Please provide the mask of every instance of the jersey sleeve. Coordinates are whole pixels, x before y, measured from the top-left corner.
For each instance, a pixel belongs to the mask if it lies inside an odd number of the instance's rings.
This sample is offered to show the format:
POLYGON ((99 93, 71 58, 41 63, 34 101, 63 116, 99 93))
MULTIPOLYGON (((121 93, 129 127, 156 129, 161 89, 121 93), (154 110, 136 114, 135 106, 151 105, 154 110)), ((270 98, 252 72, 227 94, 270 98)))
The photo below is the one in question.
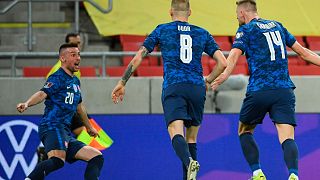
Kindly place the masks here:
POLYGON ((49 96, 50 96, 55 93, 60 89, 61 84, 56 76, 49 76, 49 77, 42 88, 41 87, 41 91, 43 91, 49 96))
POLYGON ((240 26, 242 27, 239 27, 235 36, 235 39, 233 43, 232 48, 237 48, 241 50, 243 54, 244 52, 245 54, 246 48, 246 47, 249 41, 248 40, 249 33, 245 31, 245 30, 244 26, 240 26))
POLYGON ((215 52, 216 51, 220 49, 218 45, 215 41, 211 34, 210 33, 206 31, 206 35, 207 33, 206 38, 207 36, 206 41, 206 43, 204 51, 206 53, 210 56, 212 57, 215 52))
POLYGON ((159 42, 160 26, 157 26, 156 29, 154 29, 152 33, 146 38, 143 44, 143 45, 148 51, 150 53, 152 52, 154 48, 159 42))
POLYGON ((282 28, 283 33, 284 33, 286 45, 291 48, 292 46, 296 41, 295 37, 289 32, 288 31, 281 23, 279 23, 282 28))

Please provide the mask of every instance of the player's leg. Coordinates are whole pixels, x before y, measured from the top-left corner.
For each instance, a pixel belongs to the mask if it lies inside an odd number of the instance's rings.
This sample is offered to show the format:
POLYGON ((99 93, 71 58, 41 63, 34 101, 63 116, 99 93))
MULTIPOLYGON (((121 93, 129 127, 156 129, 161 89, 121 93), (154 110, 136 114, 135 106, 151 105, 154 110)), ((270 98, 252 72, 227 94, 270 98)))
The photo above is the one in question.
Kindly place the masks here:
POLYGON ((182 162, 184 167, 187 168, 189 165, 191 157, 189 150, 188 145, 184 137, 184 120, 188 119, 192 120, 190 116, 188 116, 187 109, 187 103, 183 96, 184 92, 183 91, 185 88, 180 84, 178 85, 172 85, 163 90, 162 95, 162 104, 167 127, 169 133, 173 148, 179 158, 182 162))
POLYGON ((173 148, 177 155, 183 163, 183 165, 187 168, 189 165, 191 156, 188 145, 184 137, 184 133, 183 128, 184 130, 184 124, 183 120, 175 120, 170 123, 168 127, 168 131, 171 139, 173 148))
POLYGON ((66 155, 66 150, 65 152, 66 147, 65 145, 66 143, 63 132, 62 132, 58 130, 56 131, 48 131, 44 137, 42 139, 46 151, 48 155, 49 159, 43 161, 37 164, 37 165, 33 171, 28 175, 27 179, 36 180, 40 179, 38 180, 44 179, 45 176, 54 171, 63 167, 66 155), (61 139, 59 138, 57 137, 61 137, 61 139))
POLYGON ((79 117, 78 113, 75 113, 72 119, 71 124, 71 130, 75 136, 78 136, 82 131, 83 129, 84 131, 85 127, 81 119, 80 120, 80 115, 79 117))
POLYGON ((104 158, 101 152, 98 150, 92 147, 88 146, 85 146, 79 150, 76 154, 75 157, 76 159, 80 159, 86 161, 87 161, 88 164, 87 165, 84 176, 86 180, 98 180, 100 175, 101 170, 104 162, 104 158))
POLYGON ((37 152, 38 159, 38 163, 42 162, 43 161, 48 159, 47 153, 45 151, 44 145, 43 147, 42 145, 38 147, 36 152, 37 152))
POLYGON ((253 174, 252 179, 261 180, 266 179, 262 171, 260 163, 259 154, 259 149, 257 144, 253 135, 254 130, 257 124, 261 124, 264 117, 268 110, 268 107, 270 103, 270 98, 268 97, 268 93, 264 92, 254 92, 252 93, 247 93, 242 106, 240 113, 240 118, 238 130, 239 138, 243 154, 253 174))
POLYGON ((87 167, 85 171, 84 176, 86 180, 90 179, 91 180, 96 180, 99 178, 101 169, 103 165, 104 161, 104 159, 101 152, 98 150, 92 147, 88 146, 72 137, 71 136, 69 143, 69 148, 68 146, 66 161, 70 163, 72 163, 80 159, 87 162, 87 167))
POLYGON ((298 148, 296 143, 294 139, 294 128, 292 125, 286 124, 276 124, 277 129, 278 133, 279 141, 282 146, 283 151, 284 155, 284 159, 288 169, 289 173, 292 178, 292 180, 298 179, 298 148))
POLYGON ((298 179, 298 148, 296 143, 294 139, 294 127, 296 126, 295 113, 295 97, 294 93, 292 89, 284 89, 277 91, 279 98, 276 103, 271 107, 270 116, 277 128, 279 141, 282 146, 283 151, 284 155, 284 159, 288 169, 290 176, 289 180, 294 180, 298 179))
POLYGON ((196 174, 199 170, 200 165, 199 165, 197 157, 197 137, 200 126, 192 126, 186 129, 186 140, 188 144, 189 150, 190 153, 192 158, 194 161, 187 167, 191 170, 185 169, 183 171, 184 175, 184 179, 187 179, 187 177, 191 178, 195 178, 196 176, 196 174))
POLYGON ((185 121, 184 126, 185 124, 186 130, 186 140, 188 144, 190 154, 191 154, 193 160, 191 161, 187 171, 187 179, 196 179, 197 174, 200 168, 200 166, 197 159, 197 138, 200 126, 202 122, 204 109, 204 105, 206 97, 206 92, 204 87, 203 86, 191 85, 193 86, 189 86, 189 90, 188 90, 185 98, 187 99, 188 109, 189 116, 191 117, 192 121, 185 121))
POLYGON ((243 154, 246 160, 249 165, 253 175, 252 179, 256 179, 259 180, 265 178, 261 169, 260 161, 259 156, 259 149, 253 135, 254 129, 257 125, 249 125, 243 124, 240 120, 238 130, 240 142, 243 154))

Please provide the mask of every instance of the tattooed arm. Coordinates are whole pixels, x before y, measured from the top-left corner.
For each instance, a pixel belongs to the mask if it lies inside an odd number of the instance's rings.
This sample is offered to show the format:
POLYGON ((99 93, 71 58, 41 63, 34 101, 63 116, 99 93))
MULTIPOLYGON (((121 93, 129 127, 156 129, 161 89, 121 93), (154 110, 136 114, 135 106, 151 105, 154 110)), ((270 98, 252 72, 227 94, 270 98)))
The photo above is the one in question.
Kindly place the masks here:
POLYGON ((148 51, 143 45, 138 51, 129 64, 121 79, 117 84, 113 90, 111 96, 114 103, 118 103, 118 99, 123 100, 123 96, 125 95, 125 86, 127 82, 131 76, 141 63, 143 58, 148 54, 148 51))
POLYGON ((124 85, 125 85, 133 73, 138 67, 141 63, 143 58, 148 54, 148 50, 143 46, 141 46, 141 47, 129 64, 126 70, 121 79, 121 83, 124 85))

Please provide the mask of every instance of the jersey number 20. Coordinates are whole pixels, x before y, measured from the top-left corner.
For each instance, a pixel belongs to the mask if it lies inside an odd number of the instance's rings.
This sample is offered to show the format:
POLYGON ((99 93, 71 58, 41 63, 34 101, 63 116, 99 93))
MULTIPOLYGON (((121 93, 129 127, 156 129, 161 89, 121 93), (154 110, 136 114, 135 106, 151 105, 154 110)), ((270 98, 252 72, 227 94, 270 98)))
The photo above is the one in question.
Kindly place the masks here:
POLYGON ((65 99, 65 103, 68 104, 73 104, 74 97, 74 93, 67 92, 67 95, 65 99))
POLYGON ((271 61, 274 61, 275 59, 275 51, 273 43, 274 44, 278 46, 280 46, 281 51, 282 59, 285 59, 285 55, 283 42, 281 38, 280 32, 278 31, 274 31, 276 32, 269 32, 263 33, 265 36, 267 40, 271 56, 271 61))
POLYGON ((190 35, 181 34, 180 37, 180 58, 183 63, 190 63, 192 59, 192 39, 190 35))

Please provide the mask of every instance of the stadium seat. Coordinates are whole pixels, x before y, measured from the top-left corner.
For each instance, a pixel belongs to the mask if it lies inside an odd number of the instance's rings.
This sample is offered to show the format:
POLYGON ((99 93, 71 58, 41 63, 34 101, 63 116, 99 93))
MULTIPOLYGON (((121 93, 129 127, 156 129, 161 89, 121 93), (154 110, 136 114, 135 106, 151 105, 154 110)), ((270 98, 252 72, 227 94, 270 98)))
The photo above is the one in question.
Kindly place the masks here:
POLYGON ((290 66, 289 67, 289 74, 292 75, 320 75, 320 67, 313 65, 299 66, 301 65, 292 65, 290 66))
POLYGON ((209 67, 210 73, 212 71, 216 64, 216 61, 215 60, 210 58, 209 63, 209 67))
POLYGON ((203 55, 201 58, 201 62, 202 66, 209 66, 210 57, 206 55, 203 55))
POLYGON ((137 72, 137 76, 145 77, 146 76, 163 76, 163 67, 161 66, 141 66, 143 67, 138 67, 136 71, 137 72))
POLYGON ((247 61, 246 56, 242 55, 241 55, 238 60, 237 63, 237 65, 247 65, 247 61))
POLYGON ((249 74, 247 65, 236 65, 234 69, 231 74, 235 74, 233 75, 238 74, 248 75, 249 74))
POLYGON ((307 62, 303 60, 298 56, 288 56, 288 64, 291 65, 307 65, 307 62))
POLYGON ((52 67, 47 66, 43 67, 33 66, 27 66, 23 67, 23 77, 46 77, 47 73, 48 74, 52 67))
MULTIPOLYGON (((134 51, 134 52, 138 51, 140 47, 143 44, 140 42, 126 42, 122 44, 123 50, 124 51, 134 51)), ((154 66, 158 65, 158 58, 155 56, 148 56, 144 58, 140 65, 141 66, 154 66)), ((133 57, 134 56, 124 56, 123 59, 123 65, 126 66, 129 64, 133 57)))
POLYGON ((320 49, 320 41, 316 42, 318 41, 310 41, 312 42, 308 42, 309 48, 310 50, 319 51, 320 49))
POLYGON ((217 44, 218 44, 222 51, 230 51, 231 48, 231 44, 228 36, 214 36, 214 38, 217 44))
POLYGON ((203 70, 203 76, 208 76, 210 73, 211 72, 209 66, 202 66, 203 70))
POLYGON ((93 66, 82 66, 84 67, 80 67, 81 77, 96 77, 96 68, 93 66))
POLYGON ((121 44, 129 42, 135 42, 133 43, 140 42, 142 44, 144 41, 146 37, 144 34, 144 36, 140 35, 127 35, 123 34, 121 35, 120 36, 120 42, 121 44))
MULTIPOLYGON (((106 75, 112 77, 121 77, 124 73, 127 67, 125 66, 110 66, 106 67, 106 75)), ((102 70, 100 67, 100 74, 102 74, 102 70)))
POLYGON ((320 42, 320 36, 306 36, 306 39, 307 43, 312 42, 320 42))

